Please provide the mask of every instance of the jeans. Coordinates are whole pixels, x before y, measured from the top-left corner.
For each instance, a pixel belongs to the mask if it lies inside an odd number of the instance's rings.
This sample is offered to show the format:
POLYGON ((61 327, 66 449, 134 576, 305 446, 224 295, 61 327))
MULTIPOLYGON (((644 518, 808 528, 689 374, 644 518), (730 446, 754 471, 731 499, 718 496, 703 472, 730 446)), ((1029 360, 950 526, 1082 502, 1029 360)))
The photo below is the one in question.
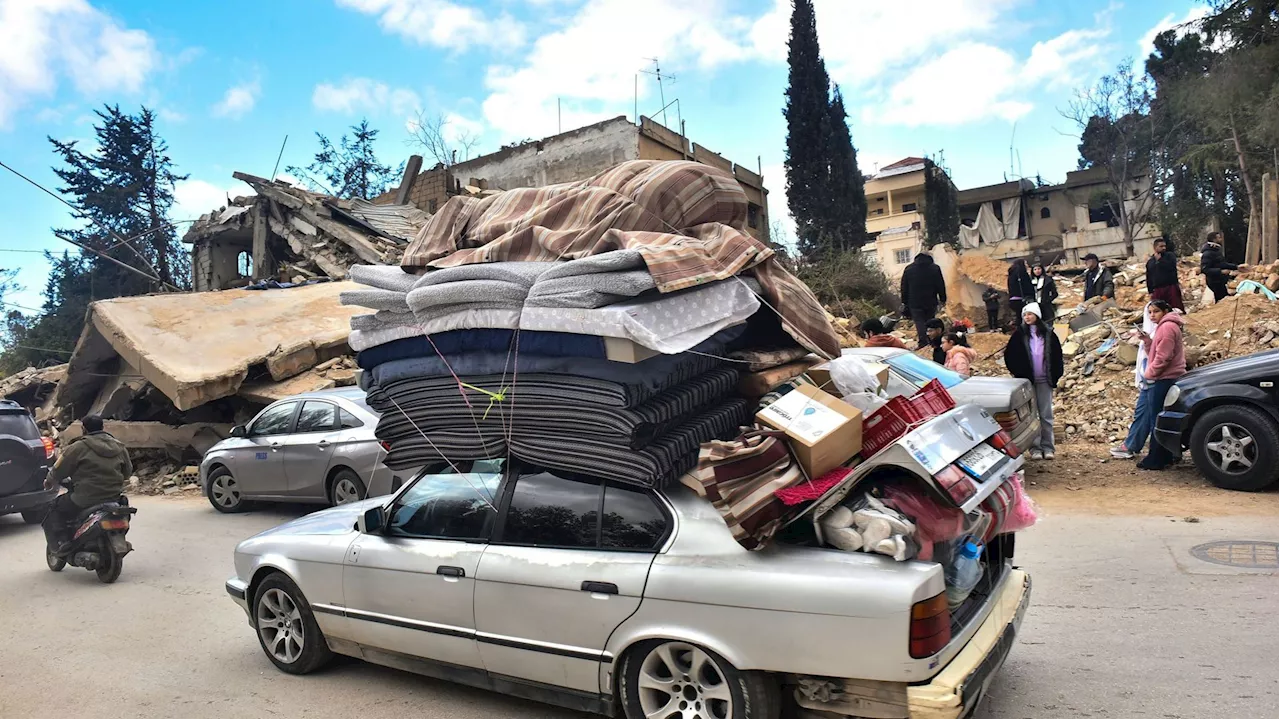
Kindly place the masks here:
POLYGON ((999 327, 999 309, 987 309, 988 326, 990 331, 996 331, 999 327))
POLYGON ((929 308, 917 308, 911 307, 909 310, 912 320, 916 327, 918 339, 918 347, 923 347, 929 343, 929 339, 927 335, 926 323, 930 320, 934 319, 937 311, 937 307, 929 308))
POLYGON ((1141 452, 1154 429, 1156 418, 1163 407, 1163 401, 1175 380, 1159 380, 1154 382, 1148 382, 1146 388, 1141 390, 1135 407, 1134 418, 1124 444, 1125 448, 1136 454, 1141 452))
POLYGON ((1047 381, 1036 381, 1034 387, 1036 402, 1041 422, 1041 429, 1040 434, 1032 443, 1031 449, 1046 452, 1053 452, 1055 448, 1052 387, 1047 381))
MULTIPOLYGON (((1176 462, 1178 457, 1157 442, 1153 434, 1157 416, 1163 410, 1164 402, 1169 391, 1174 386, 1174 379, 1152 381, 1142 394, 1147 396, 1147 412, 1150 418, 1146 432, 1150 437, 1150 445, 1147 456, 1141 460, 1140 465, 1150 468, 1161 469, 1176 462)), ((1132 451, 1137 451, 1132 447, 1128 447, 1132 451)))

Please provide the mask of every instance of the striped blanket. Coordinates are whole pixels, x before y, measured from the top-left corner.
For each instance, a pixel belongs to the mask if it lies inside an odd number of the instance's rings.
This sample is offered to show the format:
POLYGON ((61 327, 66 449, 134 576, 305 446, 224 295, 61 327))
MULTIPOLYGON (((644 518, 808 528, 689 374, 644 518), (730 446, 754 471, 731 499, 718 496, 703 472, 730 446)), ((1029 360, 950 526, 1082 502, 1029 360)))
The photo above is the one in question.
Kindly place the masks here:
POLYGON ((488 262, 569 260, 621 249, 639 250, 658 289, 665 293, 698 286, 749 271, 759 281, 764 299, 780 313, 783 328, 802 346, 828 357, 839 355, 839 341, 820 304, 809 288, 776 263, 773 250, 746 232, 747 198, 730 173, 692 161, 629 161, 582 182, 535 188, 514 189, 484 198, 458 196, 450 199, 419 233, 402 258, 403 268, 448 267, 488 262))

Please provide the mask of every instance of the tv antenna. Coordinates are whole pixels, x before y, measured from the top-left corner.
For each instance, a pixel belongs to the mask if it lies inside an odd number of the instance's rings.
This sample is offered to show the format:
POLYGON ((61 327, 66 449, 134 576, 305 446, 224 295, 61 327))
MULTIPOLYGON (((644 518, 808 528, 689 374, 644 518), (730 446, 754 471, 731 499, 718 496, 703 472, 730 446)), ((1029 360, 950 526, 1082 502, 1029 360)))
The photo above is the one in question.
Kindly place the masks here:
POLYGON ((660 94, 660 100, 662 103, 662 119, 663 125, 668 127, 666 111, 668 104, 665 100, 665 96, 664 79, 674 82, 677 77, 669 74, 665 75, 661 72, 659 58, 642 58, 654 64, 654 70, 641 70, 640 72, 648 75, 655 76, 658 82, 660 94))

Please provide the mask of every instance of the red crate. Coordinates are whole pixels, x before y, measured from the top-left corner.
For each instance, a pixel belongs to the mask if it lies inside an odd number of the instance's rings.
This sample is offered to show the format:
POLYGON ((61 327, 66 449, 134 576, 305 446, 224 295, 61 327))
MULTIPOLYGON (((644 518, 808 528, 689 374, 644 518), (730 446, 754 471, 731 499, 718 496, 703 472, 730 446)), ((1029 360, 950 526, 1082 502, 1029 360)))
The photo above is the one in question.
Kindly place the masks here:
POLYGON ((939 381, 934 379, 909 398, 894 396, 882 407, 863 420, 863 441, 861 453, 863 457, 870 457, 902 436, 913 426, 956 407, 954 400, 939 381))
POLYGON ((926 419, 943 413, 952 409, 956 406, 955 402, 938 379, 933 379, 910 398, 910 402, 920 415, 919 419, 926 419))

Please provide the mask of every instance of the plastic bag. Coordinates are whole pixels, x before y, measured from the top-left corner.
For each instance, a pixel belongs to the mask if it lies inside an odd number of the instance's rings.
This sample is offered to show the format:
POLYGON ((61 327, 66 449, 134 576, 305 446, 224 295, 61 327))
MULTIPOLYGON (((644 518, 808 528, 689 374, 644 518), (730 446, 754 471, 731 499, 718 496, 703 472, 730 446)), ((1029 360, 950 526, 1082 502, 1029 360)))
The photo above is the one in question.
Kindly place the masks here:
POLYGON ((967 527, 966 517, 960 510, 943 506, 921 491, 901 485, 890 485, 884 489, 886 500, 894 507, 912 520, 916 527, 916 537, 920 544, 919 559, 928 560, 933 558, 934 543, 950 541, 966 533, 967 527))
POLYGON ((1021 531, 1034 525, 1038 521, 1039 509, 1027 493, 1019 476, 1014 476, 1009 481, 1013 486, 1015 493, 1015 498, 1012 506, 1001 529, 1001 533, 1021 531))
POLYGON ((862 360, 851 356, 841 356, 829 361, 828 366, 832 380, 841 394, 845 396, 861 393, 878 394, 880 389, 877 377, 867 370, 862 360))
POLYGON ((819 520, 826 543, 845 551, 856 551, 863 548, 863 542, 860 534, 852 527, 854 520, 852 511, 845 506, 838 506, 819 520))
POLYGON ((886 404, 888 400, 878 395, 866 392, 855 392, 857 393, 843 394, 843 400, 858 409, 864 417, 869 415, 879 409, 886 404))

